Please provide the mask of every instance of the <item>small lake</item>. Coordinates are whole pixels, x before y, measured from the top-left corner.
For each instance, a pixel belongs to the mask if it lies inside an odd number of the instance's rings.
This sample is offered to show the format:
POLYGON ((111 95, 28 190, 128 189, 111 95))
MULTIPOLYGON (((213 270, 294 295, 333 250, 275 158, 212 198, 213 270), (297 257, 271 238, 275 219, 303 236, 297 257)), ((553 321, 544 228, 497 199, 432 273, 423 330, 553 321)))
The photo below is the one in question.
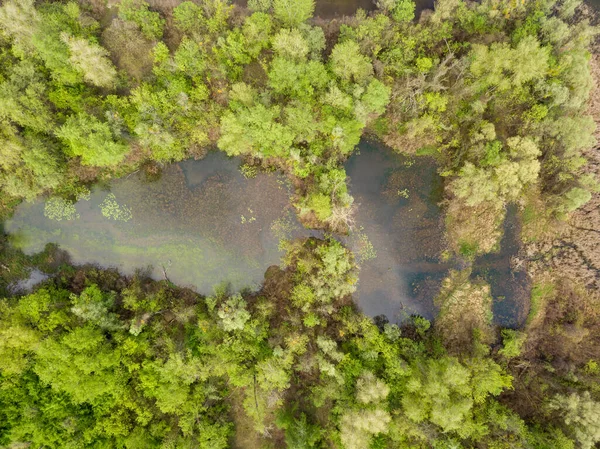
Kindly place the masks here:
POLYGON ((267 266, 279 263, 278 238, 271 226, 294 216, 289 203, 289 193, 283 178, 275 175, 260 174, 252 179, 245 179, 238 169, 239 162, 228 158, 222 153, 212 152, 202 161, 189 160, 167 167, 158 181, 148 182, 142 174, 134 174, 94 189, 88 200, 81 200, 75 204, 80 219, 56 221, 44 217, 44 201, 21 205, 6 226, 8 232, 15 233, 20 246, 28 253, 40 251, 47 242, 57 243, 70 254, 74 263, 96 263, 104 267, 113 266, 128 274, 151 265, 150 275, 158 279, 163 278, 165 271, 172 282, 193 287, 202 294, 211 294, 214 285, 228 281, 234 289, 259 286, 267 266), (114 221, 103 216, 100 205, 111 192, 118 203, 131 209, 132 217, 128 222, 114 221))
POLYGON ((441 252, 444 248, 444 226, 442 212, 438 204, 441 199, 442 185, 433 160, 425 158, 411 158, 399 155, 376 143, 362 141, 357 152, 346 163, 350 189, 357 205, 355 231, 348 239, 348 246, 354 250, 361 266, 357 300, 362 309, 372 316, 383 314, 390 318, 401 318, 411 314, 418 314, 432 319, 434 313, 433 299, 450 266, 440 261, 441 252), (364 242, 367 238, 377 257, 361 261, 364 242))
MULTIPOLYGON (((261 173, 247 180, 240 171, 240 159, 229 158, 220 152, 210 152, 205 159, 185 161, 166 167, 158 181, 149 181, 139 172, 94 188, 89 197, 76 203, 78 219, 55 221, 44 216, 44 200, 21 204, 5 226, 14 243, 29 254, 41 251, 47 243, 55 243, 68 252, 75 264, 93 263, 103 267, 116 267, 127 275, 144 268, 155 279, 167 278, 175 284, 192 287, 201 294, 210 295, 216 285, 226 282, 235 290, 260 287, 266 268, 279 263, 283 253, 279 249, 280 239, 323 235, 318 232, 305 229, 298 223, 289 200, 291 191, 285 178, 275 173, 261 173), (131 209, 131 219, 125 222, 104 217, 100 205, 111 193, 120 207, 131 209)), ((356 205, 354 228, 348 236, 335 236, 354 251, 360 267, 359 283, 355 298, 362 310, 370 316, 385 315, 392 321, 401 320, 413 313, 432 318, 436 315, 433 302, 442 280, 456 263, 443 262, 441 255, 444 245, 444 218, 440 206, 442 183, 432 159, 400 156, 382 145, 362 140, 355 154, 345 164, 351 193, 356 205)), ((495 309, 500 323, 507 325, 516 323, 517 301, 510 298, 519 292, 509 287, 516 282, 510 267, 510 256, 519 249, 512 243, 517 234, 508 232, 502 244, 503 252, 487 256, 476 263, 474 273, 491 282, 494 297, 505 298, 495 309)))

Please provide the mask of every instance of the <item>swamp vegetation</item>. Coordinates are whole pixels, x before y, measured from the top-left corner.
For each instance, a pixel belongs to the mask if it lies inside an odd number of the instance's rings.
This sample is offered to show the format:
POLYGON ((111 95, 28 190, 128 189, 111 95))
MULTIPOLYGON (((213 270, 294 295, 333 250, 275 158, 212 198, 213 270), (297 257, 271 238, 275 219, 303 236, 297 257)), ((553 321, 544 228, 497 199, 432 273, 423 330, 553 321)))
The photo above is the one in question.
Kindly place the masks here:
POLYGON ((600 119, 600 68, 595 11, 579 0, 385 0, 348 2, 300 0, 78 0, 5 0, 0 7, 0 338, 0 448, 399 449, 593 449, 600 441, 600 195, 596 124, 600 119))

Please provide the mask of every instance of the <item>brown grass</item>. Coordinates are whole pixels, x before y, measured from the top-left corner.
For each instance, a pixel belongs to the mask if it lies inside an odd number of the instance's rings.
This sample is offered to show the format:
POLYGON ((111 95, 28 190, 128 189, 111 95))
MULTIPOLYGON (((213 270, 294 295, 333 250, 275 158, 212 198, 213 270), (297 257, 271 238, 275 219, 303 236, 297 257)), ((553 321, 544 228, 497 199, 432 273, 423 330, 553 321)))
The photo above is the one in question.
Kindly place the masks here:
POLYGON ((111 21, 111 24, 103 32, 101 40, 104 47, 109 50, 112 60, 118 68, 123 70, 134 79, 140 80, 151 74, 153 62, 152 51, 154 47, 154 43, 145 38, 134 23, 123 21, 117 18, 111 21))
POLYGON ((490 343, 493 339, 493 330, 491 324, 491 307, 492 303, 489 285, 475 283, 470 280, 470 270, 452 271, 444 281, 440 292, 434 303, 440 308, 439 314, 435 321, 435 327, 446 345, 450 350, 460 353, 472 347, 473 340, 476 334, 480 342, 490 343))
POLYGON ((454 199, 449 201, 446 218, 447 238, 450 248, 456 253, 460 252, 461 246, 466 244, 477 248, 477 253, 482 254, 490 252, 498 245, 502 235, 502 224, 505 214, 505 210, 501 204, 484 203, 476 206, 467 206, 461 201, 454 199))

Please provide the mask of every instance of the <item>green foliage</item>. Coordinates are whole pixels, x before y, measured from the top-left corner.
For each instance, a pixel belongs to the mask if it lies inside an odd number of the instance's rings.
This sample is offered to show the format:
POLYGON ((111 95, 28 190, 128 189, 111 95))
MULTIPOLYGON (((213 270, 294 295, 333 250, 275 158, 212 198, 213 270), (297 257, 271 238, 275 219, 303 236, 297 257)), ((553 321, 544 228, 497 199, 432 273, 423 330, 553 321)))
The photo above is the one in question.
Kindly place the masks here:
POLYGON ((394 19, 398 22, 409 22, 413 20, 415 16, 415 4, 413 0, 396 0, 394 7, 391 10, 391 14, 394 19))
MULTIPOLYGON (((382 333, 370 319, 342 303, 354 274, 351 254, 337 242, 312 239, 290 245, 287 268, 270 277, 281 289, 230 295, 225 287, 217 288, 214 297, 203 299, 188 290, 179 290, 167 282, 155 282, 148 279, 119 277, 114 271, 68 269, 29 296, 0 301, 0 334, 2 427, 2 444, 72 444, 124 446, 134 441, 143 447, 177 447, 228 448, 231 431, 228 403, 236 407, 235 420, 248 419, 261 434, 273 420, 284 432, 287 447, 314 448, 333 443, 349 449, 416 444, 440 447, 461 440, 465 444, 514 443, 573 449, 569 439, 556 429, 541 431, 531 428, 493 398, 511 385, 511 378, 488 356, 455 358, 447 356, 424 319, 415 318, 407 333, 416 334, 415 339, 405 338, 397 326, 387 324, 382 333), (308 401, 328 401, 330 414, 315 411, 308 401), (51 425, 57 417, 69 427, 51 425), (297 408, 290 408, 292 390, 297 408)), ((570 407, 568 425, 582 442, 590 433, 588 406, 570 407)), ((562 398, 555 401, 562 411, 565 402, 562 398)))
POLYGON ((222 322, 223 329, 227 331, 242 330, 247 322, 250 318, 250 314, 246 309, 246 301, 238 294, 233 296, 221 305, 218 311, 218 315, 222 322))
POLYGON ((173 9, 173 18, 178 29, 188 34, 202 33, 202 24, 206 22, 205 12, 201 7, 191 1, 183 1, 173 9))
POLYGON ((331 199, 329 196, 322 193, 315 193, 307 198, 306 205, 308 208, 314 212, 319 220, 324 221, 331 217, 332 211, 331 199))
POLYGON ((467 365, 460 363, 456 358, 445 357, 437 360, 432 359, 413 367, 411 376, 407 386, 408 392, 402 398, 403 409, 410 420, 420 422, 427 419, 438 426, 445 432, 455 432, 463 438, 467 438, 478 431, 478 425, 473 418, 474 406, 485 401, 488 395, 498 395, 506 388, 511 387, 511 377, 505 374, 500 367, 490 360, 473 360, 467 365))
POLYGON ((291 300, 296 307, 306 310, 314 303, 315 299, 315 295, 313 291, 310 286, 303 284, 299 284, 294 287, 292 291, 291 300))
POLYGON ((306 315, 307 316, 303 319, 303 323, 306 327, 311 328, 316 326, 320 324, 320 321, 318 317, 315 313, 310 313, 306 315))
POLYGON ((577 209, 584 205, 592 198, 592 194, 588 190, 578 187, 574 187, 567 192, 566 192, 562 201, 561 208, 566 212, 572 212, 577 209))
POLYGON ((119 4, 119 17, 125 20, 131 21, 138 25, 144 35, 149 39, 159 39, 162 37, 165 20, 161 18, 159 14, 150 10, 148 3, 143 0, 122 0, 119 4))
POLYGON ((56 132, 57 137, 64 141, 67 145, 68 150, 71 155, 81 157, 81 161, 83 165, 104 166, 108 166, 117 164, 122 161, 128 149, 125 145, 116 141, 108 124, 99 120, 94 116, 85 113, 81 113, 74 116, 70 116, 64 124, 56 132))
POLYGON ((382 381, 374 376, 373 373, 366 372, 361 375, 357 382, 356 389, 356 398, 358 402, 363 404, 376 403, 386 399, 390 390, 388 386, 382 381))
POLYGON ((530 325, 539 319, 543 315, 547 303, 555 294, 555 286, 551 283, 537 283, 532 286, 530 301, 530 308, 527 319, 527 324, 530 325))
POLYGON ((374 409, 372 410, 367 409, 363 410, 348 412, 342 416, 341 425, 341 441, 345 449, 369 449, 373 436, 378 434, 387 432, 387 427, 391 419, 388 413, 381 409, 374 409))
POLYGON ((273 39, 273 48, 280 56, 292 59, 301 60, 305 59, 309 51, 309 47, 300 30, 296 29, 289 30, 287 29, 282 29, 273 39))
POLYGON ((518 357, 521 355, 522 349, 527 337, 526 333, 521 332, 509 329, 502 329, 503 344, 503 348, 499 350, 499 354, 503 356, 508 359, 518 357))
POLYGON ((292 300, 296 306, 306 310, 313 302, 330 303, 335 300, 340 299, 354 291, 356 282, 354 261, 351 253, 338 242, 334 240, 324 242, 311 250, 307 250, 316 242, 307 239, 302 245, 298 243, 291 248, 287 257, 289 263, 297 264, 300 276, 292 292, 292 300))
POLYGON ((245 154, 251 154, 254 148, 260 148, 263 155, 267 157, 284 155, 285 151, 289 149, 293 141, 293 134, 283 125, 274 121, 280 116, 280 111, 276 108, 267 108, 261 104, 242 110, 238 114, 226 113, 221 120, 222 135, 219 141, 219 146, 230 156, 245 154))
POLYGON ((250 165, 246 164, 242 164, 239 169, 243 176, 247 179, 251 179, 255 178, 258 174, 258 168, 255 166, 250 165))
POLYGON ((494 43, 489 47, 482 45, 475 45, 471 56, 472 60, 470 69, 479 90, 494 86, 501 90, 519 86, 534 79, 541 78, 545 75, 549 64, 549 54, 548 49, 541 47, 539 41, 533 36, 527 36, 519 42, 513 50, 508 44, 494 43), (506 72, 512 73, 510 77, 505 76, 506 72), (513 61, 518 61, 518 65, 514 65, 513 61))
POLYGON ((46 190, 58 187, 63 180, 64 175, 57 152, 57 146, 52 142, 45 142, 40 135, 32 134, 22 137, 18 135, 15 127, 8 125, 4 126, 0 125, 0 141, 2 145, 0 152, 0 184, 4 192, 14 197, 30 200, 46 190))
POLYGON ((324 432, 316 425, 309 423, 306 414, 302 413, 297 419, 291 412, 287 412, 279 417, 277 424, 285 430, 285 441, 288 449, 308 449, 320 447, 317 445, 321 440, 324 432))
POLYGON ((272 0, 248 0, 248 8, 252 11, 264 12, 268 12, 271 9, 272 5, 272 0))
POLYGON ((99 87, 112 87, 115 85, 117 73, 115 68, 108 58, 108 53, 104 48, 92 43, 85 39, 80 38, 76 38, 63 34, 62 37, 69 47, 70 57, 70 62, 83 73, 83 78, 88 82, 99 87))
POLYGON ((72 294, 70 298, 72 305, 71 312, 78 317, 85 321, 95 325, 102 329, 113 331, 117 330, 122 327, 119 322, 119 317, 114 313, 110 312, 114 305, 115 298, 115 294, 104 294, 95 283, 88 287, 79 295, 72 294))
POLYGON ((581 448, 586 449, 592 449, 600 439, 600 404, 592 399, 589 392, 586 391, 582 394, 573 393, 569 396, 557 395, 550 404, 551 408, 560 411, 561 416, 565 423, 572 431, 581 448))
POLYGON ((347 41, 342 43, 336 44, 332 51, 331 58, 332 71, 342 80, 348 82, 352 81, 359 84, 363 84, 369 77, 372 73, 373 69, 369 58, 361 54, 359 45, 353 41, 347 41))
MULTIPOLYGON (((130 445, 134 440, 141 447, 159 447, 172 444, 177 447, 227 448, 230 425, 218 417, 226 412, 223 401, 224 387, 217 380, 209 380, 199 359, 191 355, 189 349, 172 350, 166 356, 155 337, 161 334, 167 346, 174 349, 184 326, 178 324, 179 331, 173 332, 173 325, 165 327, 155 319, 137 336, 129 335, 125 309, 119 309, 115 300, 120 292, 105 289, 109 286, 127 285, 110 273, 93 271, 79 273, 80 278, 90 283, 79 294, 50 285, 18 301, 2 302, 0 333, 4 337, 12 336, 11 345, 0 344, 0 352, 3 357, 0 400, 2 407, 3 426, 1 436, 4 444, 41 444, 53 447, 76 446, 93 447, 99 444, 117 447, 130 445), (55 427, 56 418, 69 425, 55 427), (106 284, 102 288, 96 282, 106 284)), ((143 296, 159 295, 162 308, 173 299, 173 292, 157 283, 153 292, 138 292, 143 296)), ((151 320, 142 310, 143 320, 151 320)))
POLYGON ((315 5, 314 0, 273 0, 273 9, 275 17, 286 27, 295 27, 301 24, 313 16, 315 5))
MULTIPOLYGON (((562 217, 588 202, 595 187, 585 172, 585 151, 593 146, 594 121, 586 112, 593 81, 589 70, 592 29, 574 14, 578 0, 525 2, 438 0, 434 12, 413 23, 415 6, 412 0, 377 0, 381 12, 344 19, 338 35, 307 23, 316 8, 313 0, 249 0, 250 15, 222 0, 179 3, 165 19, 144 0, 123 0, 111 25, 94 21, 89 3, 9 0, 0 6, 0 180, 2 203, 49 194, 43 213, 56 221, 76 218, 75 205, 62 198, 78 198, 82 183, 124 175, 150 161, 160 164, 202 154, 213 143, 231 156, 249 156, 289 174, 295 187, 294 204, 304 225, 345 232, 351 227, 353 203, 341 164, 352 153, 367 126, 400 152, 434 155, 444 177, 449 247, 469 259, 497 246, 506 203, 521 201, 525 192, 540 192, 540 203, 551 207, 539 215, 562 217)), ((497 363, 513 368, 512 358, 526 358, 524 332, 503 329, 503 347, 493 352, 489 287, 471 278, 469 270, 450 274, 441 289, 436 321, 415 317, 402 328, 388 323, 381 330, 348 304, 357 282, 354 255, 336 240, 287 243, 286 268, 272 271, 261 292, 228 294, 224 291, 205 299, 165 282, 120 278, 110 271, 70 268, 29 295, 0 299, 0 447, 29 447, 228 448, 234 419, 238 433, 251 426, 266 436, 276 414, 288 447, 400 448, 507 447, 555 448, 592 447, 598 440, 598 405, 588 392, 565 394, 565 387, 581 390, 584 381, 539 369, 544 390, 533 396, 531 407, 545 410, 537 399, 563 389, 549 404, 563 430, 553 427, 541 412, 527 412, 540 424, 531 427, 493 398, 509 387, 512 379, 497 363)), ((535 330, 556 287, 551 283, 534 285, 528 326, 535 330)), ((109 194, 100 206, 105 217, 129 221, 132 211, 109 194)), ((12 279, 17 263, 2 260, 1 280, 12 279)), ((586 356, 580 378, 598 375, 586 356)), ((520 370, 519 392, 535 384, 520 370)))

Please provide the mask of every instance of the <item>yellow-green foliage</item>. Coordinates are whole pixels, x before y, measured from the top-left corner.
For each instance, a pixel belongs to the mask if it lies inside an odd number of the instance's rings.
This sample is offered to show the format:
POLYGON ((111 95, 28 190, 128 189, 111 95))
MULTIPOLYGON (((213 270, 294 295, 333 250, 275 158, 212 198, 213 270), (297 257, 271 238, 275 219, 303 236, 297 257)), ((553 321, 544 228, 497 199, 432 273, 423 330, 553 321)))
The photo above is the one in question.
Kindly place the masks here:
MULTIPOLYGON (((305 224, 345 232, 352 224, 353 202, 342 165, 370 126, 399 151, 435 156, 444 179, 447 234, 450 250, 468 260, 496 248, 507 203, 524 204, 525 237, 535 239, 553 232, 553 220, 567 215, 590 199, 595 185, 585 171, 585 151, 593 145, 594 120, 586 114, 592 81, 588 49, 594 31, 575 14, 577 1, 438 0, 434 11, 413 22, 415 3, 409 0, 377 0, 378 11, 342 20, 339 31, 314 25, 314 0, 249 0, 247 12, 225 0, 184 1, 176 6, 141 0, 120 0, 117 19, 98 21, 103 1, 5 0, 0 7, 0 183, 2 203, 50 194, 44 213, 55 219, 72 219, 78 213, 61 196, 76 198, 82 185, 136 170, 147 162, 157 165, 199 155, 211 144, 232 156, 247 156, 282 170, 294 180, 294 204, 305 224)), ((531 427, 518 417, 516 401, 497 402, 494 397, 511 386, 511 378, 494 359, 512 369, 515 357, 523 357, 523 333, 504 331, 504 347, 493 352, 489 286, 470 278, 469 270, 449 273, 436 302, 441 310, 432 327, 423 317, 413 317, 404 328, 375 324, 353 308, 350 301, 358 280, 354 257, 338 240, 288 243, 287 267, 266 281, 262 292, 230 294, 224 290, 207 299, 164 282, 121 278, 112 271, 69 268, 33 293, 0 300, 0 447, 96 447, 221 449, 231 445, 230 405, 267 439, 280 425, 289 448, 448 448, 453 447, 510 448, 591 448, 598 440, 598 402, 571 372, 594 377, 561 354, 566 369, 543 388, 562 389, 547 408, 541 394, 528 397, 527 414, 538 425, 531 427)), ((537 283, 533 288, 528 332, 543 321, 546 302, 555 294, 551 284, 537 283)), ((128 221, 132 211, 109 194, 100 207, 107 218, 128 221)), ((566 319, 555 334, 583 347, 582 312, 575 310, 578 321, 570 333, 566 319)), ((15 264, 1 261, 2 280, 15 264)), ((518 394, 532 385, 522 381, 518 394)))

